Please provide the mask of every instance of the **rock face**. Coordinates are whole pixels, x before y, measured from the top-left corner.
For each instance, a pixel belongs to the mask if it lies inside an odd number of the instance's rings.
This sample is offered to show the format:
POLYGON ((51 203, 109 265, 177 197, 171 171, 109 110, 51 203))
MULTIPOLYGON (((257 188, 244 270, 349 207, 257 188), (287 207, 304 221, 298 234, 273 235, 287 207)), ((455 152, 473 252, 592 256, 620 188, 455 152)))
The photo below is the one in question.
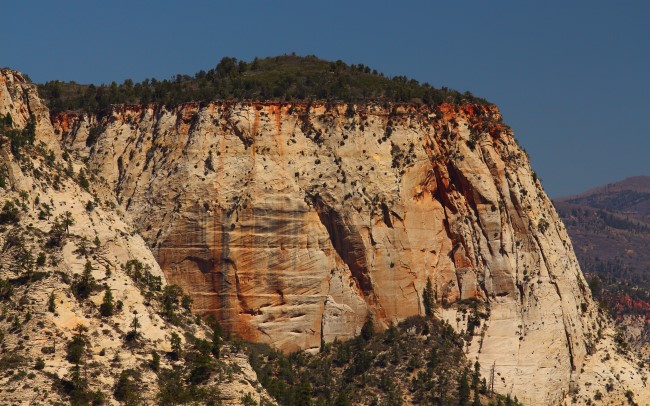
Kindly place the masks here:
POLYGON ((421 296, 428 277, 432 280, 441 314, 460 330, 468 328, 462 304, 477 300, 487 320, 474 329, 469 353, 478 356, 486 374, 493 364, 496 373, 495 386, 531 402, 560 402, 595 339, 595 309, 563 225, 530 168, 528 160, 495 107, 442 105, 436 110, 411 105, 279 104, 274 103, 186 104, 170 110, 155 106, 118 106, 105 117, 61 115, 53 120, 65 146, 87 156, 91 167, 112 187, 151 248, 167 278, 191 292, 200 313, 215 313, 223 323, 246 339, 267 342, 286 351, 317 348, 323 343, 356 335, 369 316, 382 326, 423 312, 421 296))
MULTIPOLYGON (((193 295, 196 313, 214 313, 228 329, 250 340, 266 342, 284 350, 317 350, 322 343, 355 336, 369 317, 380 328, 412 315, 423 314, 422 295, 428 278, 433 282, 438 314, 468 336, 468 354, 479 359, 486 379, 493 372, 496 391, 512 393, 527 404, 556 404, 577 393, 575 387, 594 383, 584 366, 596 376, 609 373, 598 351, 612 341, 602 328, 606 323, 591 298, 564 227, 529 166, 528 160, 494 106, 442 105, 437 108, 403 105, 296 103, 204 103, 165 108, 157 105, 116 106, 102 116, 64 113, 43 124, 43 139, 77 153, 111 196, 117 196, 121 219, 143 237, 167 281, 178 284, 193 295)), ((634 367, 629 380, 613 390, 619 400, 628 386, 643 400, 648 392, 634 367)), ((617 367, 633 361, 619 360, 617 367)))

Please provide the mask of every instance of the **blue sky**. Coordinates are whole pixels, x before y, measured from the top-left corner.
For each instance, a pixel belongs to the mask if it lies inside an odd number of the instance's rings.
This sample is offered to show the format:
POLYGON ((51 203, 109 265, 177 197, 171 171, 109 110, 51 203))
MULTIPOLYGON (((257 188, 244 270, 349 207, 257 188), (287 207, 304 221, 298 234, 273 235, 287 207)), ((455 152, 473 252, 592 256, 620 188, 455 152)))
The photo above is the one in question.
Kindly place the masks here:
POLYGON ((439 86, 468 90, 497 104, 522 145, 526 148, 547 192, 552 196, 571 194, 598 185, 636 175, 650 175, 650 1, 556 1, 534 2, 510 1, 467 1, 449 2, 427 1, 243 1, 239 2, 201 1, 190 2, 156 1, 22 1, 2 4, 0 11, 0 65, 24 71, 36 82, 56 79, 98 83, 150 77, 167 78, 176 73, 189 73, 213 67, 224 55, 244 59, 294 52, 371 66, 389 75, 404 75, 439 86))

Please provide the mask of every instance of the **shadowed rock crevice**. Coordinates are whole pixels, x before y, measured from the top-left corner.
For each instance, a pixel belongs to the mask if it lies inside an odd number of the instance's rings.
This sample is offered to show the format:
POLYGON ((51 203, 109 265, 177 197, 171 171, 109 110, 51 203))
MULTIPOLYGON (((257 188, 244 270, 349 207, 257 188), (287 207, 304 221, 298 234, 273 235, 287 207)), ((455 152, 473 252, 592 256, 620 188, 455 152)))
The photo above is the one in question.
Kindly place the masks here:
POLYGON ((355 281, 360 289, 367 298, 373 294, 373 286, 368 265, 365 255, 366 248, 363 242, 362 238, 355 225, 351 224, 347 224, 345 218, 338 212, 331 208, 319 204, 317 209, 319 218, 321 222, 326 228, 330 238, 332 245, 341 259, 348 267, 355 281))

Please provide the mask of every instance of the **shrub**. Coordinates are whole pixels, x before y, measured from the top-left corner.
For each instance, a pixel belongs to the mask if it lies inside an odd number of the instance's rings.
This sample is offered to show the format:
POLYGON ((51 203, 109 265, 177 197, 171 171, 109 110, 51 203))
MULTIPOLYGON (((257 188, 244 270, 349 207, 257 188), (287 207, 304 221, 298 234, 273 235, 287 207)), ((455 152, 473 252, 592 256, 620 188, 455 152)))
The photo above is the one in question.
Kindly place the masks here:
POLYGON ((0 213, 0 224, 4 224, 15 223, 19 220, 18 212, 18 208, 12 201, 6 201, 0 213))
POLYGON ((45 364, 44 360, 40 357, 36 360, 35 364, 34 369, 39 370, 40 370, 44 369, 45 365, 45 364))
POLYGON ((142 400, 140 393, 141 380, 141 376, 139 372, 133 369, 126 369, 121 372, 118 380, 114 388, 113 394, 116 400, 123 402, 128 405, 132 405, 139 404, 142 400))
POLYGON ((241 397, 241 403, 245 406, 257 406, 258 404, 257 400, 256 402, 255 400, 251 394, 252 393, 246 393, 245 395, 241 397))
POLYGON ((36 263, 37 266, 40 267, 44 266, 46 263, 46 255, 44 252, 40 252, 37 258, 36 263))
POLYGON ((538 229, 540 233, 544 234, 548 228, 549 226, 549 222, 544 219, 540 219, 538 223, 538 229))
POLYGON ((52 313, 54 313, 56 309, 56 301, 55 303, 56 297, 53 291, 51 293, 48 300, 48 311, 52 313))

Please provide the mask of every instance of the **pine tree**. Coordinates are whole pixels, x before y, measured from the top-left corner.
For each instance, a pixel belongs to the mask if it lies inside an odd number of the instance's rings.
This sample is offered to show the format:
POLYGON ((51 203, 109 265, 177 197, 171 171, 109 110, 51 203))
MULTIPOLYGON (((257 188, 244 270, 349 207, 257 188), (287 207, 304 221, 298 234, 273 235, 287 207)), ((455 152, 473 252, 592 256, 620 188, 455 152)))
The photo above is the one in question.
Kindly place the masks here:
POLYGON ((91 294, 93 290, 96 286, 95 281, 92 275, 93 268, 91 262, 87 261, 80 279, 75 282, 72 287, 74 293, 76 297, 86 299, 91 294))
POLYGON ((308 406, 312 405, 311 392, 311 386, 308 381, 303 379, 298 386, 296 390, 295 399, 295 404, 308 406))
POLYGON ((479 393, 478 391, 474 391, 474 396, 472 404, 472 406, 482 406, 481 401, 480 403, 479 393))
POLYGON ((138 334, 138 333, 137 329, 142 326, 141 325, 139 321, 137 316, 135 316, 130 326, 132 329, 131 331, 133 335, 137 336, 138 334))
POLYGON ((372 317, 368 317, 367 321, 366 321, 362 327, 361 331, 361 335, 362 337, 365 341, 369 341, 372 337, 374 333, 374 327, 372 319, 372 317))
POLYGON ((223 331, 221 325, 212 314, 208 319, 208 324, 212 329, 212 345, 211 352, 214 357, 218 359, 220 356, 221 348, 223 341, 222 337, 223 335, 223 331))
POLYGON ((352 404, 349 400, 345 392, 341 391, 335 401, 334 405, 337 406, 351 406, 352 404))
POLYGON ((66 233, 69 234, 69 229, 75 222, 71 212, 67 211, 63 214, 62 219, 62 224, 65 229, 66 233))
POLYGON ((458 388, 458 406, 469 406, 470 394, 470 388, 467 377, 467 373, 465 370, 459 379, 458 388))
POLYGON ((477 391, 479 390, 480 374, 480 365, 478 361, 475 361, 474 366, 474 370, 472 376, 472 390, 477 391))
POLYGON ((425 315, 430 318, 434 316, 435 300, 433 293, 433 289, 432 284, 430 277, 428 277, 427 282, 425 288, 423 292, 423 303, 425 311, 425 315))
POLYGON ((152 354, 152 359, 150 362, 150 366, 152 370, 157 372, 160 368, 160 355, 155 351, 153 351, 152 354))
POLYGON ((104 317, 109 317, 113 315, 114 311, 114 306, 113 299, 111 291, 107 288, 104 295, 102 304, 100 306, 100 314, 104 317))
POLYGON ((55 303, 56 297, 53 291, 49 296, 48 303, 48 311, 52 313, 54 313, 56 309, 56 301, 55 303))
POLYGON ((180 337, 176 332, 172 332, 171 335, 170 340, 173 358, 177 359, 180 357, 182 352, 181 341, 180 337))

